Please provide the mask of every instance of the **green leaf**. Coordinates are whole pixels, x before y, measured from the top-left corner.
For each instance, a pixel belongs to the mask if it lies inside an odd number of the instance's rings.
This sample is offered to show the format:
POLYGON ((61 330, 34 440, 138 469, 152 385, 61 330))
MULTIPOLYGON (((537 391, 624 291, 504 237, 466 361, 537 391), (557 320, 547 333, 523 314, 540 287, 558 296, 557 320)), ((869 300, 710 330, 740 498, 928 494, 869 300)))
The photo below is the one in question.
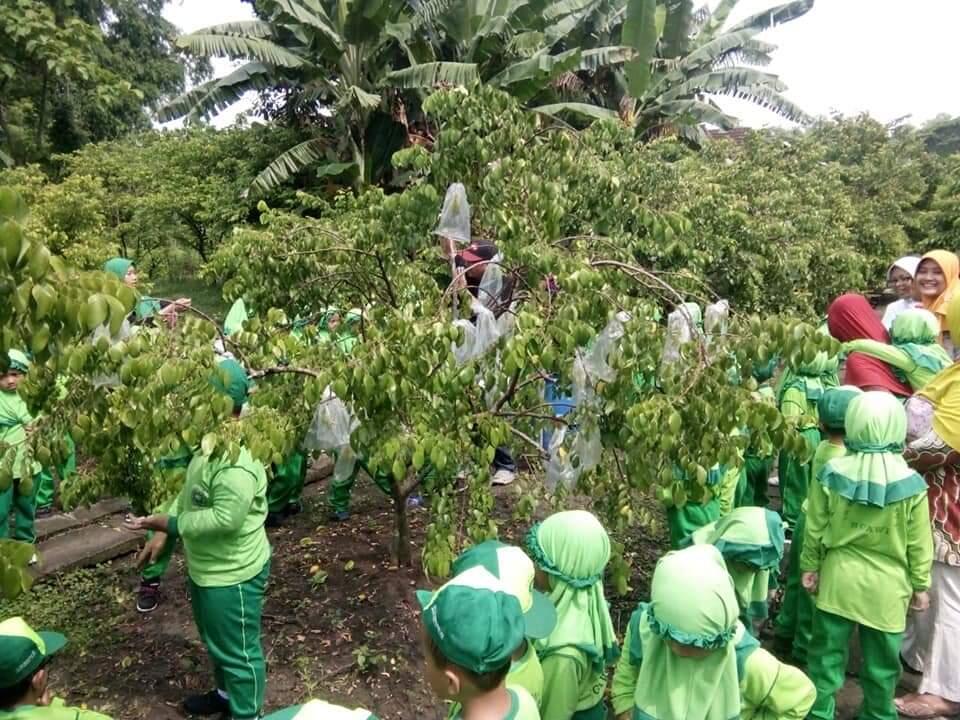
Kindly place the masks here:
POLYGON ((489 80, 489 84, 509 91, 511 95, 522 101, 532 98, 549 85, 556 77, 575 68, 580 61, 581 51, 577 48, 554 55, 544 53, 512 64, 496 76, 489 80))
POLYGON ((263 192, 269 192, 286 182, 294 175, 325 158, 324 152, 328 142, 324 139, 313 139, 301 143, 284 152, 269 164, 253 181, 251 187, 263 192))
POLYGON ((252 62, 242 66, 222 78, 207 81, 174 99, 157 111, 159 122, 165 122, 189 115, 194 119, 209 117, 237 102, 249 90, 260 90, 272 86, 277 80, 270 68, 260 62, 252 62))
POLYGON ((479 80, 477 65, 473 63, 439 62, 430 62, 390 72, 386 76, 386 82, 392 86, 402 88, 433 88, 441 85, 470 86, 479 80))
POLYGON ((228 57, 234 59, 242 58, 258 61, 267 65, 291 68, 298 68, 309 64, 303 57, 272 41, 261 38, 209 32, 202 30, 177 38, 177 45, 195 54, 202 56, 228 57))
POLYGON ((650 82, 651 74, 651 63, 658 39, 656 23, 656 0, 628 0, 626 19, 623 26, 621 44, 633 48, 636 56, 625 64, 625 72, 629 94, 636 99, 643 96, 650 82))
POLYGON ((776 6, 755 14, 736 24, 727 31, 732 32, 748 28, 760 30, 766 30, 801 17, 813 8, 815 0, 795 0, 776 6))
POLYGON ((11 220, 20 223, 24 222, 27 218, 28 212, 27 206, 20 194, 12 188, 8 187, 0 187, 0 221, 11 220))
POLYGON ((571 102, 567 103, 557 103, 533 107, 530 111, 552 116, 557 116, 566 113, 571 113, 576 114, 593 119, 601 119, 617 120, 619 116, 615 111, 602 107, 585 103, 580 103, 571 102))

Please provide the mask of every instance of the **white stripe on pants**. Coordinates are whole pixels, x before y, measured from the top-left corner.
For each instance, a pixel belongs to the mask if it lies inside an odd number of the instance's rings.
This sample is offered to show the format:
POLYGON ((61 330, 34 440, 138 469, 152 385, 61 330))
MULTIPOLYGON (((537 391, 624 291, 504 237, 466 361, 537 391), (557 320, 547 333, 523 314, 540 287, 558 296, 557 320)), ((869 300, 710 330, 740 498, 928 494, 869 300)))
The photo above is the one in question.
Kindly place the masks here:
POLYGON ((932 694, 953 702, 960 702, 960 617, 960 568, 934 561, 932 571, 931 604, 929 610, 923 613, 911 613, 901 652, 905 661, 912 667, 924 673, 918 692, 932 694))

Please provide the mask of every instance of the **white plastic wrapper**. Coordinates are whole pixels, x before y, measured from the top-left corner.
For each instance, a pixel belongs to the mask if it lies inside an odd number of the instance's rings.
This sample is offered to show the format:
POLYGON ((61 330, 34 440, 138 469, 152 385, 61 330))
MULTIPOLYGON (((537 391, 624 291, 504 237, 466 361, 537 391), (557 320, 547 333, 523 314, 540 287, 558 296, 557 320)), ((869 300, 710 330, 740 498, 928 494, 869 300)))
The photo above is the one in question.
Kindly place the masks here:
POLYGON ((462 319, 455 321, 454 325, 463 329, 464 338, 461 344, 453 348, 455 359, 458 365, 463 365, 481 356, 497 343, 499 339, 513 332, 513 315, 507 311, 498 321, 491 308, 495 308, 502 290, 502 272, 499 265, 495 264, 499 256, 486 267, 482 280, 479 285, 478 298, 472 298, 470 307, 474 316, 473 320, 462 319), (510 319, 504 320, 508 315, 510 319))
POLYGON ((692 341, 694 333, 694 320, 685 308, 681 307, 674 310, 668 315, 666 336, 661 358, 661 363, 670 364, 677 362, 680 358, 681 348, 692 341))
POLYGON ((553 434, 548 452, 549 458, 545 466, 545 476, 544 483, 549 492, 554 492, 561 484, 566 490, 571 490, 575 487, 580 475, 579 470, 574 468, 571 455, 564 444, 567 432, 566 426, 556 430, 553 434))
POLYGON ((460 183, 454 183, 448 187, 438 224, 433 234, 453 240, 458 243, 465 245, 471 243, 471 212, 464 185, 460 183))
POLYGON ((331 388, 327 386, 321 399, 316 408, 312 422, 303 443, 304 449, 311 451, 331 451, 350 445, 350 437, 353 431, 359 424, 355 417, 343 401, 336 397, 331 388))
POLYGON ((588 405, 595 399, 594 385, 599 382, 612 382, 617 374, 608 362, 610 354, 624 334, 624 324, 631 319, 630 313, 620 312, 610 321, 588 350, 578 349, 575 354, 572 376, 574 401, 578 408, 588 405))
POLYGON ((704 324, 705 333, 709 336, 722 336, 726 334, 729 316, 729 303, 725 300, 721 300, 707 306, 705 311, 704 324))

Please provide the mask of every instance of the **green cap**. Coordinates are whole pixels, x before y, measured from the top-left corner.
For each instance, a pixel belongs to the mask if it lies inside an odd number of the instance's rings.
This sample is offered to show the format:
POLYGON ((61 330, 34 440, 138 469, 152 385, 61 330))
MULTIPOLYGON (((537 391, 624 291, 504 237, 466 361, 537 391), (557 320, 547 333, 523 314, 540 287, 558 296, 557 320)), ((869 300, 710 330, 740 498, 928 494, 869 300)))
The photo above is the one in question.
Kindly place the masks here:
POLYGON ((227 395, 233 400, 235 409, 241 408, 246 402, 250 387, 248 376, 246 371, 240 363, 235 360, 229 358, 219 362, 217 371, 210 381, 217 390, 227 395))
POLYGON ((852 400, 862 394, 861 390, 853 386, 841 386, 826 389, 818 402, 819 419, 823 426, 829 430, 840 431, 845 430, 845 418, 847 410, 852 400))
POLYGON ((265 716, 262 720, 376 720, 375 716, 371 714, 368 710, 360 709, 351 710, 340 706, 332 705, 322 700, 314 699, 302 705, 292 706, 265 716))
POLYGON ((503 583, 504 587, 519 601, 524 617, 527 638, 542 639, 548 637, 555 627, 557 620, 556 608, 547 596, 534 589, 535 566, 532 561, 521 548, 503 543, 496 540, 489 540, 467 549, 454 561, 453 570, 455 576, 473 567, 482 566, 503 583))
POLYGON ((112 274, 120 280, 123 281, 129 268, 134 265, 134 262, 128 259, 120 257, 115 257, 106 262, 103 267, 104 271, 112 274))
POLYGON ((417 591, 417 598, 422 608, 422 621, 426 631, 443 656, 453 664, 477 674, 484 674, 507 667, 514 653, 524 640, 525 630, 523 615, 519 602, 494 575, 482 566, 476 566, 458 575, 435 592, 417 591))
POLYGON ((36 632, 20 617, 14 617, 0 623, 0 688, 9 688, 31 676, 45 661, 63 648, 67 641, 62 634, 51 632, 36 632))
POLYGON ((10 349, 8 352, 8 360, 10 370, 17 371, 23 373, 28 373, 31 363, 27 355, 20 350, 10 349))

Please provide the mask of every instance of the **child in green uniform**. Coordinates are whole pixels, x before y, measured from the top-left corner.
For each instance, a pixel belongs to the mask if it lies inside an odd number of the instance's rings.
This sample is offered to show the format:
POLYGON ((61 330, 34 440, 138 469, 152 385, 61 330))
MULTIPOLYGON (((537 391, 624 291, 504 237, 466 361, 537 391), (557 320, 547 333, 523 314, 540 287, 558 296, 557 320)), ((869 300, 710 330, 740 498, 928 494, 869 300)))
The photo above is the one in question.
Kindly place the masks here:
MULTIPOLYGON (((674 501, 672 489, 666 487, 661 489, 660 498, 665 507, 665 511, 670 538, 671 548, 676 549, 682 546, 695 531, 721 518, 721 504, 719 496, 726 471, 719 466, 715 466, 708 473, 705 486, 702 490, 704 496, 698 501, 688 498, 683 506, 677 506, 674 501)), ((674 479, 685 484, 689 482, 686 474, 676 465, 673 470, 674 479)))
POLYGON ((24 401, 16 391, 29 369, 30 362, 24 353, 12 349, 8 353, 8 369, 0 378, 0 458, 10 452, 14 453, 12 468, 12 483, 0 491, 0 538, 7 538, 9 534, 9 519, 12 511, 14 518, 14 538, 31 544, 35 542, 36 492, 39 486, 40 465, 35 463, 25 468, 24 459, 28 428, 34 420, 24 401))
POLYGON ((492 539, 469 548, 454 561, 453 572, 457 575, 477 566, 484 567, 500 581, 508 591, 519 600, 524 616, 525 637, 513 656, 510 670, 506 680, 508 687, 519 686, 528 691, 538 705, 542 704, 544 679, 541 665, 532 642, 548 637, 556 626, 557 614, 552 602, 542 593, 534 589, 535 568, 532 562, 522 549, 492 539))
POLYGON ((67 706, 62 699, 54 697, 50 687, 48 667, 54 655, 64 647, 67 641, 62 634, 51 632, 36 632, 19 616, 0 622, 0 717, 4 720, 110 720, 107 716, 85 709, 67 706))
POLYGON ((603 587, 603 575, 610 556, 610 541, 607 533, 596 517, 585 511, 566 511, 554 514, 532 528, 526 536, 526 548, 537 568, 537 587, 547 593, 557 610, 557 625, 551 635, 535 643, 544 674, 544 697, 540 707, 541 716, 553 720, 603 720, 607 712, 603 699, 607 681, 607 667, 615 662, 620 652, 603 587))
POLYGON ((845 416, 847 455, 828 461, 810 490, 804 544, 800 561, 803 587, 816 596, 811 648, 807 667, 817 688, 817 700, 811 712, 812 719, 833 720, 835 712, 835 694, 843 684, 850 636, 857 627, 864 660, 860 675, 864 698, 861 716, 877 720, 895 720, 894 692, 900 673, 899 654, 908 607, 921 610, 928 608, 933 546, 925 482, 902 459, 906 430, 906 413, 898 400, 890 393, 870 391, 853 399, 845 416))
POLYGON ((768 595, 770 588, 770 573, 778 568, 783 555, 784 541, 783 523, 778 514, 768 509, 756 507, 741 507, 734 510, 720 520, 693 533, 689 544, 709 544, 715 546, 723 556, 734 585, 740 610, 740 621, 752 632, 758 623, 762 623, 768 617, 768 595))
MULTIPOLYGON (((781 609, 776 619, 774 631, 778 646, 800 664, 805 666, 812 635, 813 602, 810 596, 801 586, 800 559, 802 552, 806 523, 807 502, 802 507, 790 549, 787 577, 781 609)), ((812 462, 812 478, 816 478, 829 461, 846 455, 844 422, 847 409, 851 401, 863 392, 852 385, 826 389, 818 404, 818 411, 821 430, 825 437, 818 446, 812 462)))
MULTIPOLYGON (((243 447, 235 463, 224 457, 195 454, 187 469, 184 485, 169 513, 131 519, 125 525, 132 530, 154 530, 183 541, 194 618, 213 664, 216 688, 207 694, 188 697, 183 706, 193 716, 227 713, 235 720, 258 718, 262 709, 265 689, 265 664, 260 637, 263 596, 269 573, 271 552, 264 527, 267 510, 265 468, 243 447)), ((215 382, 234 400, 234 411, 237 416, 246 400, 248 384, 244 369, 232 359, 221 363, 215 382)))
POLYGON ((953 360, 939 343, 940 323, 934 314, 926 310, 917 308, 903 311, 894 319, 890 333, 892 344, 868 339, 859 339, 844 343, 844 350, 849 353, 857 352, 880 360, 891 366, 901 380, 906 380, 914 391, 920 390, 939 372, 952 364, 953 360))
POLYGON ((377 720, 376 716, 364 709, 359 708, 352 710, 339 706, 332 705, 321 700, 315 699, 304 704, 291 707, 266 715, 263 720, 377 720))
POLYGON ((800 432, 809 447, 809 455, 806 459, 785 451, 780 452, 779 463, 779 481, 782 500, 782 514, 792 532, 795 526, 811 479, 811 458, 821 440, 818 416, 817 403, 827 387, 834 387, 838 385, 837 377, 838 359, 820 351, 812 362, 803 364, 795 369, 787 368, 782 377, 779 392, 779 407, 784 418, 800 432))
POLYGON ((754 718, 802 720, 813 703, 815 694, 813 685, 799 669, 781 663, 761 647, 737 619, 738 605, 734 588, 720 552, 710 545, 700 545, 667 554, 659 561, 652 580, 650 603, 641 603, 630 619, 621 657, 614 676, 611 693, 615 715, 621 720, 750 720, 754 718))
POLYGON ((267 527, 279 527, 285 519, 300 512, 302 508, 301 501, 307 470, 306 456, 302 452, 294 451, 281 465, 273 464, 272 469, 272 476, 268 484, 268 506, 267 527))
POLYGON ((422 609, 422 636, 426 660, 426 678, 435 695, 441 699, 458 704, 461 708, 453 720, 469 720, 499 718, 506 720, 540 720, 537 705, 529 693, 520 686, 508 687, 505 681, 511 667, 511 658, 524 640, 525 624, 520 603, 495 576, 479 564, 458 575, 434 593, 418 590, 417 597, 422 609))
MULTIPOLYGON (((767 507, 769 502, 768 497, 769 482, 774 460, 774 455, 771 447, 762 447, 758 439, 752 438, 746 450, 744 459, 746 476, 747 490, 745 495, 742 499, 742 504, 763 507, 767 507)), ((777 365, 777 359, 771 359, 766 365, 754 369, 753 378, 760 384, 754 396, 758 401, 767 402, 776 405, 776 394, 770 384, 777 365)))

